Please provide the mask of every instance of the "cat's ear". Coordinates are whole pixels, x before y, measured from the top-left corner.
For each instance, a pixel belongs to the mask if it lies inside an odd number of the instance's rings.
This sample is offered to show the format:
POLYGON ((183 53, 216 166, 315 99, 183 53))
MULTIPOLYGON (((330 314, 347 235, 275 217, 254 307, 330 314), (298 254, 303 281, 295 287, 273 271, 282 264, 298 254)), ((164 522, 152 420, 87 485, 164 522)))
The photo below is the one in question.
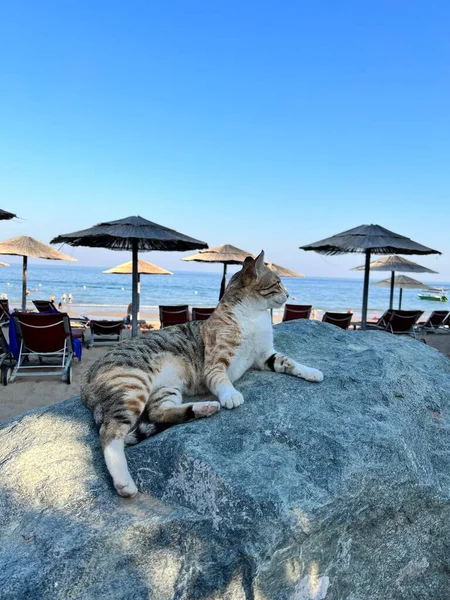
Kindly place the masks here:
POLYGON ((260 275, 263 271, 265 267, 264 256, 264 250, 262 250, 255 260, 255 265, 257 274, 260 275))
POLYGON ((244 261, 242 270, 243 278, 244 285, 248 284, 257 277, 256 266, 256 261, 249 255, 244 261))

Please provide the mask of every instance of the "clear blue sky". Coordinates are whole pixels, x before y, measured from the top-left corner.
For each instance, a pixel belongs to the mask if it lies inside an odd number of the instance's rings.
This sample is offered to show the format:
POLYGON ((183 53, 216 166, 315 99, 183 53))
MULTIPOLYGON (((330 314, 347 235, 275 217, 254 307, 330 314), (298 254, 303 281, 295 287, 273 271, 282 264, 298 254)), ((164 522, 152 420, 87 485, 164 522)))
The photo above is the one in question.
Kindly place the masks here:
MULTIPOLYGON (((103 220, 137 214, 215 245, 228 242, 254 252, 264 247, 268 259, 311 275, 349 276, 348 268, 361 263, 361 255, 328 258, 298 250, 299 246, 364 223, 377 223, 444 252, 443 258, 417 257, 418 261, 441 272, 441 279, 450 280, 450 35, 450 2, 398 0, 335 2, 202 0, 164 1, 21 0, 2 4, 0 22, 0 207, 17 212, 23 219, 17 222, 0 222, 0 239, 26 234, 48 242, 54 235, 84 228, 103 220)), ((64 247, 84 264, 112 265, 129 260, 129 254, 64 247)), ((143 257, 169 268, 187 268, 174 253, 149 253, 143 257)))

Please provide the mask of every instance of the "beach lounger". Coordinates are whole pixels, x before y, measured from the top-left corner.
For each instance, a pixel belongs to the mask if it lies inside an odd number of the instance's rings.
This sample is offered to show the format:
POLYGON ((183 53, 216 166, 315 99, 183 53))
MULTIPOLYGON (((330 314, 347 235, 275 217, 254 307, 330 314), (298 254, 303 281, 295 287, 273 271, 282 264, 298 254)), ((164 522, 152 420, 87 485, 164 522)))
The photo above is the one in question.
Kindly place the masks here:
MULTIPOLYGON (((393 311, 392 309, 385 310, 385 312, 375 323, 371 322, 367 322, 366 329, 384 329, 389 321, 391 315, 393 311)), ((361 326, 361 322, 352 322, 353 329, 360 328, 361 326)))
POLYGON ((4 386, 8 384, 15 362, 12 352, 10 350, 9 345, 6 338, 4 334, 4 328, 0 326, 0 367, 1 379, 4 386))
POLYGON ((0 325, 5 324, 9 322, 11 316, 9 308, 9 301, 6 299, 0 299, 0 325))
POLYGON ((192 319, 193 321, 200 320, 205 320, 209 318, 214 311, 216 307, 193 307, 192 310, 192 319))
POLYGON ((450 328, 450 311, 449 313, 445 320, 443 321, 442 326, 442 327, 446 328, 450 328))
MULTIPOLYGON (((72 337, 76 339, 80 339, 81 344, 85 342, 85 336, 84 334, 87 326, 88 320, 84 318, 78 317, 69 317, 71 328, 72 337)), ((32 302, 38 311, 38 312, 43 314, 56 313, 60 313, 53 302, 48 300, 32 300, 32 302)))
POLYGON ((177 306, 159 306, 159 311, 161 328, 174 325, 183 324, 190 321, 189 309, 188 305, 179 305, 177 306))
MULTIPOLYGON (((69 317, 71 328, 71 332, 72 338, 79 339, 82 345, 85 341, 85 331, 88 325, 88 319, 80 317, 69 317)), ((39 313, 43 314, 56 313, 60 313, 53 302, 48 300, 32 300, 32 302, 35 306, 39 313)))
POLYGON ((353 313, 345 313, 325 312, 322 318, 322 321, 336 326, 343 329, 348 329, 351 322, 352 316, 353 318, 353 313))
POLYGON ((64 313, 46 314, 17 312, 12 314, 13 329, 10 325, 10 343, 12 328, 15 333, 18 350, 17 362, 11 375, 10 382, 14 381, 17 376, 60 376, 62 380, 69 384, 72 382, 72 367, 73 349, 70 328, 70 323, 68 315, 64 313))
MULTIPOLYGON (((132 324, 132 319, 128 314, 127 316, 124 320, 124 323, 127 328, 131 328, 132 324)), ((148 322, 144 319, 138 319, 137 321, 138 327, 143 326, 145 326, 147 323, 148 322)))
POLYGON ((406 310, 399 310, 393 309, 388 317, 384 317, 384 321, 381 325, 375 324, 368 324, 367 329, 371 330, 375 329, 388 332, 394 334, 414 334, 414 326, 423 314, 423 311, 412 310, 414 311, 406 310))
POLYGON ((282 320, 283 322, 292 320, 301 319, 309 319, 311 314, 312 309, 312 305, 310 305, 284 304, 284 312, 282 320))
POLYGON ((41 313, 55 313, 59 312, 55 305, 52 301, 46 300, 32 300, 32 302, 40 314, 41 313))
POLYGON ((385 312, 378 320, 376 323, 367 323, 367 328, 371 328, 372 326, 376 328, 385 328, 389 322, 393 312, 393 309, 389 309, 385 311, 385 312))
POLYGON ((443 310, 438 310, 432 312, 427 321, 420 322, 414 327, 418 331, 432 331, 443 327, 446 320, 450 315, 449 311, 443 310))
POLYGON ((87 344, 87 348, 93 347, 95 345, 113 345, 121 340, 121 333, 125 326, 123 320, 91 320, 89 321, 90 333, 90 338, 87 344))

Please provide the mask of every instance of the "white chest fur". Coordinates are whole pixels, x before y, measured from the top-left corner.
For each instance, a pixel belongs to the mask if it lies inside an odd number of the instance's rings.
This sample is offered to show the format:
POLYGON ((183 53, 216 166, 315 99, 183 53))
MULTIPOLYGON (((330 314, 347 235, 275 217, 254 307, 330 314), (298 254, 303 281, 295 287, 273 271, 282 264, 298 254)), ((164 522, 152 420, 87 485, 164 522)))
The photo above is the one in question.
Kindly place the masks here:
POLYGON ((241 341, 233 358, 227 372, 228 376, 232 382, 238 379, 262 357, 266 358, 273 348, 273 330, 269 311, 252 310, 251 307, 241 305, 234 310, 241 330, 241 341))

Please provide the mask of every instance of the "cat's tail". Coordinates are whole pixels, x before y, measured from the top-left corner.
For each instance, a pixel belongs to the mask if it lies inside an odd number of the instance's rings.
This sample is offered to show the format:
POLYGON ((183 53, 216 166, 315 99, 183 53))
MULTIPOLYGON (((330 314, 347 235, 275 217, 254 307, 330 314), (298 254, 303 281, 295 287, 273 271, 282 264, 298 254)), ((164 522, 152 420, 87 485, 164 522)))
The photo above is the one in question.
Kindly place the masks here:
POLYGON ((171 424, 155 423, 150 422, 147 412, 145 410, 140 416, 137 422, 126 436, 124 441, 126 445, 134 445, 148 438, 157 434, 171 426, 171 424))
MULTIPOLYGON (((150 422, 146 409, 144 410, 130 430, 126 435, 124 439, 125 445, 134 445, 148 438, 157 434, 171 426, 171 424, 154 423, 150 422)), ((103 405, 97 404, 93 411, 93 417, 96 424, 100 429, 104 419, 104 410, 103 405)))

